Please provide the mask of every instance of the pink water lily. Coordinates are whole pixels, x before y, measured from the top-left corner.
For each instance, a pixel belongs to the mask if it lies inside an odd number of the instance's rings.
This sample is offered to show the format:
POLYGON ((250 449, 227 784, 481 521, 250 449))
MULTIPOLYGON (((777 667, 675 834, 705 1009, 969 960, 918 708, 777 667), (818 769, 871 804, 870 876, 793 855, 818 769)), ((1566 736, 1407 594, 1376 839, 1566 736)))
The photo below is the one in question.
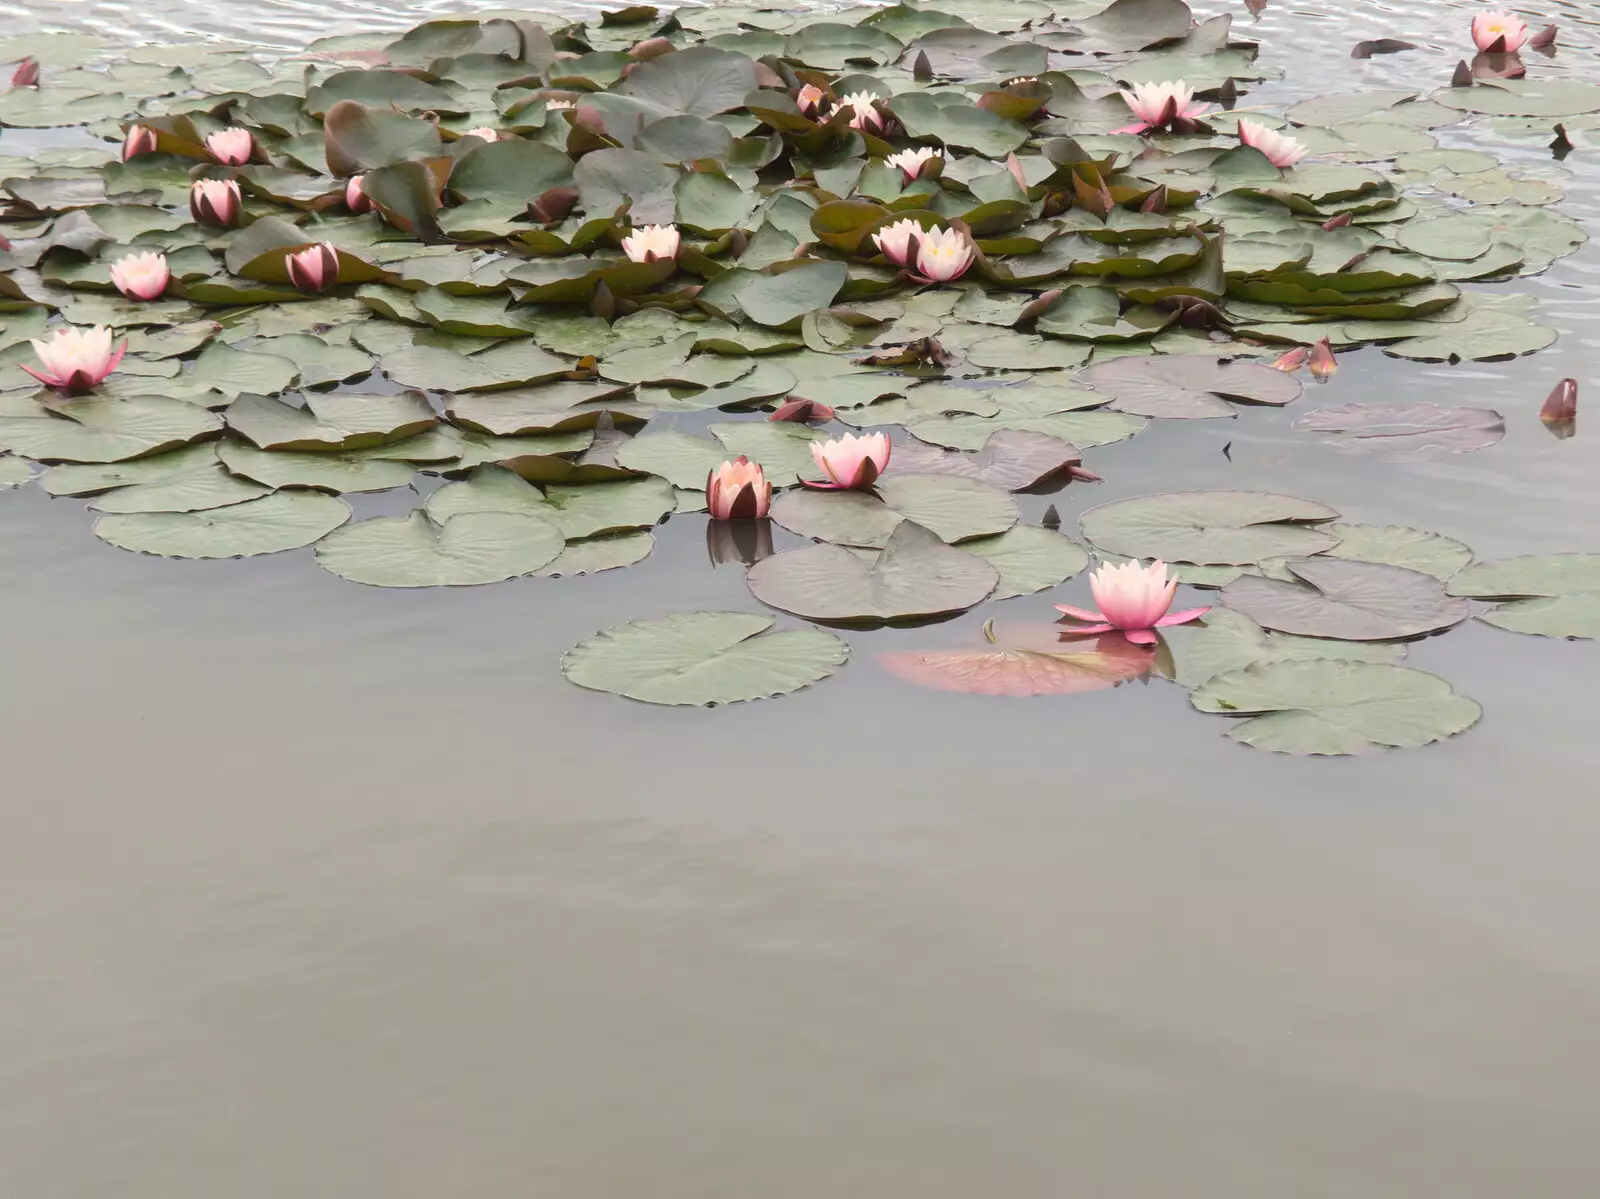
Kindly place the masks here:
POLYGON ((976 257, 976 246, 966 233, 955 229, 925 230, 918 249, 916 267, 918 277, 928 282, 939 283, 952 281, 959 278, 970 268, 976 257))
POLYGON ((199 223, 231 228, 239 223, 242 201, 238 183, 234 180, 200 179, 192 185, 190 193, 190 207, 193 218, 199 223))
POLYGON ((1123 99, 1138 120, 1136 124, 1116 129, 1114 133, 1142 133, 1164 129, 1181 133, 1193 132, 1200 117, 1208 110, 1206 105, 1193 103, 1194 90, 1182 80, 1135 84, 1132 89, 1121 93, 1123 99))
POLYGON ((886 161, 887 165, 900 169, 907 183, 914 181, 935 161, 942 163, 944 158, 938 151, 930 147, 920 147, 913 150, 902 151, 888 157, 886 161))
POLYGON ((11 81, 11 88, 38 88, 40 77, 40 64, 35 58, 26 57, 19 63, 14 72, 11 81))
POLYGON ((1296 372, 1306 365, 1309 359, 1310 351, 1309 347, 1299 346, 1284 353, 1271 363, 1272 368, 1289 373, 1296 372))
POLYGON ((1540 419, 1547 423, 1554 423, 1574 420, 1577 414, 1578 394, 1578 384, 1573 378, 1565 378, 1559 382, 1546 399, 1539 413, 1540 419))
POLYGON ((1238 124, 1238 134, 1242 144, 1256 148, 1277 168, 1291 168, 1308 153, 1308 148, 1298 140, 1246 119, 1241 119, 1238 124))
POLYGON ((758 519, 769 515, 772 486, 760 465, 751 463, 743 454, 731 461, 725 461, 707 475, 706 492, 709 513, 714 520, 758 519))
POLYGON ((849 127, 860 131, 881 132, 884 126, 883 115, 874 106, 881 98, 877 94, 865 91, 845 95, 838 103, 837 109, 853 109, 853 114, 849 127))
POLYGON ((158 148, 157 134, 149 127, 137 124, 129 127, 126 134, 121 157, 125 162, 138 155, 155 152, 158 148))
POLYGON ((361 214, 374 210, 374 204, 363 188, 364 175, 357 175, 350 178, 346 184, 344 194, 344 202, 347 209, 354 214, 361 214))
POLYGON ((881 432, 868 435, 846 434, 837 439, 811 443, 811 453, 818 467, 826 477, 825 483, 802 480, 806 486, 821 489, 862 489, 871 487, 886 467, 890 459, 891 447, 886 435, 881 432))
POLYGON ((646 263, 661 260, 675 260, 680 248, 681 236, 674 224, 661 225, 647 225, 633 231, 622 240, 622 249, 631 262, 646 263))
POLYGON ((496 142, 501 140, 501 135, 495 128, 484 126, 468 130, 464 136, 477 137, 487 142, 496 142))
POLYGON ((1478 51, 1485 53, 1516 53, 1529 39, 1529 30, 1525 23, 1507 10, 1492 10, 1477 14, 1471 22, 1471 34, 1478 51))
POLYGON ((1058 604, 1057 609, 1073 619, 1090 623, 1068 630, 1075 635, 1089 635, 1119 630, 1129 642, 1148 645, 1156 641, 1155 629, 1182 624, 1195 620, 1210 610, 1210 606, 1168 613, 1178 585, 1167 577, 1167 564, 1157 559, 1148 568, 1135 560, 1121 565, 1105 563, 1090 576, 1090 589, 1100 611, 1094 612, 1058 604))
POLYGON ((165 253, 147 252, 127 256, 112 265, 109 272, 113 283, 123 295, 131 299, 144 300, 154 300, 164 293, 170 280, 170 271, 165 253))
POLYGON ((1324 381, 1337 371, 1337 362, 1328 337, 1324 335, 1311 349, 1308 363, 1311 374, 1320 381, 1324 381))
POLYGON ((206 136, 206 147, 217 162, 224 165, 239 166, 249 162, 254 152, 254 137, 248 129, 231 127, 206 136))
POLYGON ((291 284, 301 291, 314 294, 322 292, 337 282, 339 270, 339 258, 337 248, 330 243, 323 242, 287 256, 285 265, 291 284))
POLYGON ((803 114, 809 116, 816 114, 827 98, 825 91, 817 86, 810 84, 805 84, 796 92, 795 101, 798 110, 803 114))
POLYGON ((126 342, 113 346, 113 331, 107 326, 94 326, 87 329, 71 327, 58 330, 48 339, 32 339, 31 343, 43 369, 38 370, 23 364, 22 369, 43 383, 68 394, 77 394, 90 390, 104 380, 119 364, 126 350, 126 342))
POLYGON ((873 243, 896 266, 905 266, 912 254, 913 243, 919 243, 925 231, 917 221, 905 218, 885 226, 872 236, 873 243))
POLYGON ((546 112, 558 111, 575 110, 576 106, 576 102, 572 99, 560 98, 556 98, 546 100, 546 112))

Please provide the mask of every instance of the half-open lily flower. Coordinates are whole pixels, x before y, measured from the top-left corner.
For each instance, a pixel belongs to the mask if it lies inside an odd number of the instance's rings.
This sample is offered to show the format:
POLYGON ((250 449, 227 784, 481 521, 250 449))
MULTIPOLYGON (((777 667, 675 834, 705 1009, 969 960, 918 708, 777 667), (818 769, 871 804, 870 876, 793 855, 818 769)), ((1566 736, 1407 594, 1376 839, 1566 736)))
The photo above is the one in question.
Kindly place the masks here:
POLYGON ((901 169, 906 183, 914 181, 920 176, 927 165, 936 160, 943 162, 942 154, 930 147, 920 147, 914 150, 903 151, 890 156, 886 159, 887 165, 901 169))
POLYGON ((876 109, 875 104, 880 98, 877 94, 865 91, 845 95, 838 103, 838 108, 852 108, 854 114, 850 122, 850 127, 860 131, 880 132, 884 126, 883 115, 876 109))
POLYGON ((631 262, 641 263, 676 259, 680 246, 681 236, 674 224, 661 225, 647 225, 633 231, 622 240, 622 249, 631 262))
POLYGON ((1241 119, 1238 124, 1238 134, 1242 144, 1256 148, 1277 168, 1291 168, 1309 151, 1305 145, 1293 138, 1246 119, 1241 119))
POLYGON ((217 162, 226 165, 239 166, 249 162, 254 151, 254 137, 248 129, 231 127, 206 136, 206 147, 217 162))
POLYGON ((1515 53, 1528 41, 1529 33, 1526 23, 1505 9, 1478 13, 1472 20, 1471 33, 1477 49, 1485 53, 1515 53))
POLYGON ((871 237, 880 251, 896 266, 907 265, 913 241, 922 239, 925 230, 917 221, 907 218, 888 224, 871 237))
POLYGON ((974 262, 977 247, 966 233, 954 229, 926 230, 919 245, 916 267, 918 275, 927 281, 936 283, 949 282, 961 277, 974 262))
POLYGON ((155 131, 146 126, 136 124, 128 128, 122 151, 122 160, 126 161, 140 154, 155 152, 158 147, 158 140, 155 131))
POLYGON ((711 517, 716 520, 758 519, 768 515, 773 485, 766 480, 762 467, 742 455, 733 460, 724 462, 708 474, 706 489, 708 509, 711 517))
POLYGON ((40 72, 40 64, 35 58, 26 57, 17 65, 11 80, 12 89, 27 87, 32 88, 39 88, 40 72))
POLYGON ((157 251, 128 255, 112 265, 109 273, 114 284, 123 295, 131 299, 154 300, 163 294, 170 280, 170 271, 165 254, 157 251))
POLYGON ((487 142, 498 142, 501 138, 500 133, 494 128, 485 126, 468 130, 464 136, 477 137, 487 142))
POLYGON ((196 222, 230 228, 239 223, 242 201, 239 186, 235 180, 201 179, 192 184, 190 195, 191 213, 196 222))
POLYGON ((87 329, 71 327, 58 330, 48 339, 32 339, 32 344, 43 369, 37 370, 23 364, 22 369, 46 385, 72 395, 88 391, 104 380, 119 364, 126 349, 126 341, 113 347, 113 334, 109 327, 97 325, 87 329))
POLYGON ((1131 92, 1121 92, 1122 97, 1138 120, 1136 124, 1117 129, 1114 133, 1142 133, 1162 129, 1183 132, 1192 131, 1199 117, 1207 111, 1207 106, 1193 103, 1194 89, 1181 80, 1135 84, 1131 92))
POLYGON ((344 202, 348 211, 354 214, 361 214, 374 210, 374 204, 364 191, 363 181, 364 175, 355 175, 348 180, 344 192, 344 202))
POLYGON ((795 97, 796 106, 802 114, 810 116, 816 114, 820 106, 826 101, 826 93, 820 88, 811 84, 805 84, 798 91, 795 97))
POLYGON ((811 443, 811 452, 818 467, 827 478, 826 482, 803 481, 807 486, 824 489, 861 489, 871 487, 889 463, 891 448, 887 436, 881 432, 868 435, 846 434, 837 439, 811 443))
POLYGON ((1068 630, 1075 635, 1087 635, 1119 630, 1127 640, 1136 644, 1155 644, 1155 629, 1187 623, 1210 611, 1210 606, 1168 613, 1177 588, 1177 580, 1168 580, 1166 563, 1156 559, 1148 568, 1135 560, 1121 565, 1104 564, 1090 576, 1090 589, 1100 611, 1094 612, 1058 604, 1057 609, 1073 619, 1090 623, 1068 630))
POLYGON ((338 281, 339 261, 337 248, 330 243, 324 242, 289 255, 285 263, 290 282, 300 291, 308 293, 321 293, 338 281))
POLYGON ((1567 378, 1560 381, 1546 399, 1539 414, 1541 420, 1549 424, 1575 420, 1577 414, 1578 386, 1574 379, 1567 378))
POLYGON ((1312 347, 1309 358, 1309 368, 1312 375, 1320 381, 1324 381, 1337 371, 1337 362, 1328 337, 1324 336, 1312 347))

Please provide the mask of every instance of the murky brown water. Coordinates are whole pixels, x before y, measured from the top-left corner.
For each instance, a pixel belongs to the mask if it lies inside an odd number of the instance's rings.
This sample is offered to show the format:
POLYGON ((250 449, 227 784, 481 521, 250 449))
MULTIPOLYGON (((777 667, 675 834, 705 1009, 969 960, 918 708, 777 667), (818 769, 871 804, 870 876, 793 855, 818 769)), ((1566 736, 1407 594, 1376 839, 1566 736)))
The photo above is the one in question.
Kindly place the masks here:
MULTIPOLYGON (((1442 747, 1351 761, 1289 760, 1236 747, 1164 684, 1029 702, 919 692, 876 669, 875 651, 971 642, 976 622, 850 635, 857 657, 837 680, 777 702, 679 712, 571 688, 554 667, 561 650, 602 626, 675 610, 753 607, 736 569, 706 567, 701 518, 674 518, 646 565, 593 578, 414 594, 351 586, 296 556, 189 564, 120 553, 92 539, 82 506, 28 489, 0 497, 7 764, 0 860, 0 1193, 20 1199, 453 1199, 767 1196, 771 1199, 1088 1195, 1112 1199, 1493 1199, 1594 1194, 1593 1112, 1600 1093, 1600 809, 1593 681, 1600 649, 1469 626, 1411 652, 1488 709, 1483 726, 1442 747)), ((1288 429, 1295 414, 1250 410, 1237 422, 1169 422, 1091 457, 1110 482, 1054 497, 1064 516, 1119 495, 1220 484, 1285 490, 1333 504, 1354 521, 1413 524, 1466 540, 1483 556, 1600 548, 1600 424, 1558 444, 1533 416, 1554 379, 1573 374, 1593 391, 1600 250, 1592 244, 1526 286, 1564 336, 1553 350, 1512 362, 1445 367, 1350 354, 1316 404, 1405 397, 1501 407, 1511 432, 1496 448, 1435 463, 1395 463, 1344 454, 1288 429)), ((1251 99, 1444 80, 1465 41, 1465 4, 1271 6, 1264 60, 1295 72, 1251 99), (1429 50, 1362 63, 1344 57, 1353 41, 1385 34, 1427 42, 1429 50)), ((101 27, 162 38, 218 31, 280 45, 384 22, 399 28, 452 5, 271 2, 222 11, 190 0, 24 6, 9 0, 3 26, 101 27)), ((1593 152, 1579 151, 1566 212, 1595 214, 1593 152)), ((1586 47, 1600 39, 1587 3, 1547 9, 1586 47)), ((1593 77, 1593 51, 1578 47, 1556 61, 1593 77)), ((1053 596, 1004 605, 1042 619, 1053 596)))

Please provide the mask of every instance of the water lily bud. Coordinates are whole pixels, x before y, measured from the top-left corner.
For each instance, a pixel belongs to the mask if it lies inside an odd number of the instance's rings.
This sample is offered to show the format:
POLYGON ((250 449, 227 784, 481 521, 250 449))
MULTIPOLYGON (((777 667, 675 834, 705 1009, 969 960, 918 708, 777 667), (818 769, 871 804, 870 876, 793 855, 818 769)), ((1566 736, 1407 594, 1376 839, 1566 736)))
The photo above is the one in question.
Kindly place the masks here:
POLYGON ((1336 359, 1328 338, 1324 336, 1312 347, 1308 363, 1311 374, 1320 381, 1324 381, 1335 373, 1337 369, 1336 359))
POLYGON ((709 473, 705 487, 708 509, 713 520, 743 520, 764 518, 768 515, 773 485, 766 480, 762 467, 742 455, 731 461, 726 461, 709 473))
POLYGON ((195 222, 229 228, 235 227, 239 223, 242 203, 239 186, 235 180, 203 179, 197 181, 191 186, 190 197, 191 213, 195 222))
POLYGON ((11 81, 11 88, 38 88, 40 76, 40 66, 37 60, 30 56, 21 60, 14 72, 11 81))
POLYGON ((1546 399, 1539 413, 1540 419, 1548 423, 1553 423, 1574 420, 1577 414, 1578 386, 1574 379, 1567 378, 1560 381, 1546 399))
POLYGON ((868 435, 846 434, 837 439, 811 443, 810 448, 814 461, 826 478, 826 482, 803 481, 806 486, 821 489, 868 489, 880 477, 890 460, 891 446, 885 433, 875 433, 868 435))
POLYGON ((337 282, 339 271, 339 260, 337 248, 330 243, 324 242, 289 255, 284 263, 291 283, 300 291, 312 294, 319 294, 337 282))
POLYGON ((122 160, 125 162, 140 154, 155 152, 159 146, 157 136, 153 130, 143 125, 132 125, 127 131, 122 152, 122 160))

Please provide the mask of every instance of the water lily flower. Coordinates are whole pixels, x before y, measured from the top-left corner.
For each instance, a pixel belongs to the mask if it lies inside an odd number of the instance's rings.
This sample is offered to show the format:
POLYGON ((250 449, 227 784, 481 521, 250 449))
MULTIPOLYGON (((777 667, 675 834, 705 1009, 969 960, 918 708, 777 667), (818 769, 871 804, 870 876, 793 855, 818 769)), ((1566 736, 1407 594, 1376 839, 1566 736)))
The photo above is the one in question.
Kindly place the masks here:
POLYGON ((484 126, 468 130, 464 136, 477 137, 487 142, 498 142, 501 138, 500 134, 495 128, 484 126))
POLYGON ((1478 51, 1485 53, 1515 54, 1528 40, 1529 32, 1526 23, 1507 10, 1492 10, 1477 14, 1471 22, 1471 34, 1478 51))
POLYGON ((136 124, 129 127, 126 134, 121 158, 125 162, 140 154, 155 152, 158 147, 158 140, 155 131, 146 126, 136 124))
POLYGON ((969 269, 976 257, 976 247, 967 233, 952 229, 925 231, 919 246, 916 265, 918 275, 926 281, 936 283, 949 282, 959 278, 969 269))
POLYGON ((248 163, 254 151, 254 138, 249 130, 239 127, 231 127, 211 134, 205 138, 207 148, 217 162, 225 165, 238 166, 248 163))
POLYGON ((127 256, 112 265, 109 273, 114 284, 123 295, 131 299, 144 300, 154 300, 164 293, 170 280, 170 271, 165 253, 147 252, 127 256))
POLYGON ((1277 168, 1290 168, 1308 153, 1306 146, 1294 138, 1279 133, 1253 121, 1241 119, 1238 124, 1238 134, 1242 144, 1256 148, 1277 168))
POLYGON ((904 176, 905 182, 909 183, 917 179, 928 164, 936 160, 943 163, 942 155, 936 150, 930 147, 920 147, 914 150, 903 151, 890 156, 886 159, 887 165, 900 169, 904 176))
POLYGON ((1553 424, 1575 420, 1577 414, 1578 386, 1573 378, 1565 378, 1559 382, 1546 399, 1539 413, 1540 419, 1548 424, 1553 424))
POLYGON ((1135 560, 1121 565, 1103 564, 1090 578, 1091 592, 1101 611, 1094 612, 1058 604, 1057 609, 1073 619, 1088 622, 1087 626, 1071 628, 1073 635, 1087 635, 1119 630, 1129 642, 1145 645, 1156 643, 1156 629, 1190 622, 1210 611, 1210 606, 1168 613, 1178 585, 1176 580, 1167 578, 1167 564, 1157 559, 1148 568, 1135 560))
POLYGON ((880 132, 884 126, 883 116, 874 106, 881 98, 875 93, 864 91, 845 95, 838 103, 838 109, 851 108, 855 112, 849 124, 851 128, 863 131, 880 132))
POLYGON ((811 84, 805 84, 798 91, 795 97, 796 106, 801 113, 809 116, 815 114, 826 100, 826 93, 820 88, 811 84))
POLYGON ((713 520, 757 519, 768 516, 772 489, 760 465, 751 463, 746 456, 742 455, 733 460, 724 462, 708 474, 706 492, 709 513, 713 520))
POLYGON ((190 195, 191 213, 196 222, 230 228, 238 225, 242 202, 239 186, 235 180, 201 179, 192 184, 190 195))
POLYGON ((575 110, 576 104, 575 100, 561 98, 551 99, 546 101, 546 112, 553 111, 575 110))
POLYGON ((339 261, 337 248, 330 243, 325 242, 288 255, 285 264, 291 284, 301 291, 308 293, 321 293, 338 281, 339 261))
POLYGON ((37 60, 31 57, 25 57, 19 64, 15 70, 11 80, 12 89, 27 87, 38 88, 40 77, 40 66, 37 60))
POLYGON ((633 231, 622 240, 622 249, 631 262, 646 263, 661 260, 675 260, 679 251, 681 236, 674 224, 661 225, 647 225, 633 231))
POLYGON ((911 246, 914 240, 920 241, 924 234, 924 229, 916 220, 905 218, 885 226, 872 236, 873 243, 896 266, 905 266, 911 253, 911 246))
POLYGON ((1181 80, 1135 84, 1131 92, 1120 93, 1133 114, 1139 118, 1138 123, 1115 130, 1114 133, 1142 133, 1162 129, 1183 132, 1192 132, 1198 118, 1207 111, 1207 106, 1193 103, 1194 89, 1181 80))
POLYGON ((362 214, 373 210, 375 206, 364 190, 363 181, 364 175, 354 175, 347 182, 344 194, 344 201, 347 208, 352 214, 362 214))
POLYGON ((1337 371, 1337 363, 1328 337, 1324 336, 1312 347, 1309 357, 1309 368, 1312 375, 1320 381, 1324 381, 1337 371))
POLYGON ((826 482, 803 481, 806 486, 823 489, 862 489, 871 487, 886 467, 890 459, 891 447, 886 435, 880 432, 868 435, 846 434, 837 439, 811 443, 811 452, 817 466, 827 478, 826 482))
POLYGON ((46 385, 69 394, 76 394, 90 390, 104 380, 119 364, 126 350, 126 341, 113 347, 113 334, 109 327, 97 325, 87 329, 71 327, 58 330, 48 339, 32 339, 31 343, 43 368, 39 371, 23 364, 22 369, 46 385))
POLYGON ((1272 367, 1281 371, 1291 373, 1296 372, 1307 364, 1310 354, 1310 347, 1300 346, 1286 352, 1273 361, 1272 367))

